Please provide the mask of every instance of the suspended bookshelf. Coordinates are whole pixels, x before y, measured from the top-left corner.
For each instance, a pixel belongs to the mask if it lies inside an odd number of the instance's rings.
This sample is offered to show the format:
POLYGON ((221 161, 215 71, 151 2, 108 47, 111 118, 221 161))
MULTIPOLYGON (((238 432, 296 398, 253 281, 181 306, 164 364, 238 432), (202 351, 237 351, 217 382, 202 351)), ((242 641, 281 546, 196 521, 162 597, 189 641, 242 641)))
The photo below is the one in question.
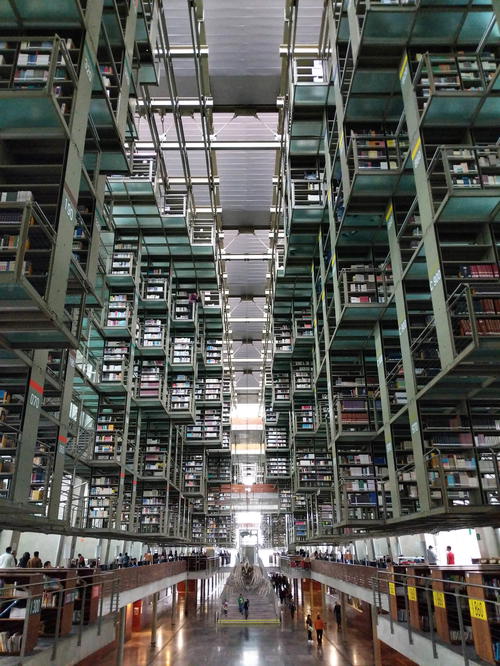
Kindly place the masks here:
POLYGON ((205 457, 203 453, 184 453, 183 460, 183 476, 184 480, 183 487, 185 494, 203 494, 204 490, 205 474, 205 457))

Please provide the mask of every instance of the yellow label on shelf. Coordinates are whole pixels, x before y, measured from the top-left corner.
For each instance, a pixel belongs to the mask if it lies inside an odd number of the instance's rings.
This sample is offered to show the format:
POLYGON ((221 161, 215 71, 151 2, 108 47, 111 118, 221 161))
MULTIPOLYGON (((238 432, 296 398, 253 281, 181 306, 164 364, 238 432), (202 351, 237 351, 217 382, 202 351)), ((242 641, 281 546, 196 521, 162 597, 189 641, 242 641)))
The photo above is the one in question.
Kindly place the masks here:
POLYGON ((417 600, 417 594, 416 587, 412 586, 408 586, 408 600, 416 602, 417 600))
POLYGON ((408 65, 408 54, 405 54, 405 56, 403 59, 399 72, 399 77, 401 80, 404 76, 406 72, 408 65))
POLYGON ((419 136, 413 148, 412 153, 412 159, 415 161, 416 156, 418 152, 421 147, 421 137, 419 136))
POLYGON ((433 596, 434 606, 437 607, 445 609, 446 608, 445 597, 443 592, 437 591, 433 591, 433 596))
POLYGON ((469 599, 469 604, 471 617, 482 620, 486 621, 488 620, 486 606, 485 601, 476 599, 469 599))
POLYGON ((389 591, 392 596, 396 596, 396 590, 395 585, 393 582, 389 582, 389 591))

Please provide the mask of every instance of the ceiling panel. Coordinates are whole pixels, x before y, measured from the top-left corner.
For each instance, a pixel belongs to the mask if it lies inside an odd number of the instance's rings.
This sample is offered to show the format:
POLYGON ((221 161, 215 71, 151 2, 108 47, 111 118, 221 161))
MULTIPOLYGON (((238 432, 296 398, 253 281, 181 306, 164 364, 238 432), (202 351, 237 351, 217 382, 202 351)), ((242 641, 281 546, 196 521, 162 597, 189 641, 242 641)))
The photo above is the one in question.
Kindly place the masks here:
POLYGON ((224 231, 224 249, 227 254, 266 254, 269 247, 269 231, 266 229, 256 229, 249 233, 243 233, 230 229, 224 231))
POLYGON ((215 105, 274 105, 279 88, 280 66, 279 48, 282 38, 284 4, 282 0, 254 0, 250 3, 238 2, 234 0, 206 0, 205 20, 210 68, 211 84, 215 105))
POLYGON ((229 295, 258 296, 263 295, 266 287, 266 276, 268 267, 266 262, 227 261, 226 264, 226 272, 228 276, 229 291, 229 295))
POLYGON ((218 151, 217 156, 218 171, 220 178, 220 196, 223 209, 265 210, 269 211, 272 200, 272 184, 275 162, 275 151, 253 151, 233 150, 231 151, 218 151))
POLYGON ((298 44, 317 45, 319 41, 322 14, 323 10, 324 0, 301 0, 298 4, 298 15, 297 20, 296 43, 298 44))

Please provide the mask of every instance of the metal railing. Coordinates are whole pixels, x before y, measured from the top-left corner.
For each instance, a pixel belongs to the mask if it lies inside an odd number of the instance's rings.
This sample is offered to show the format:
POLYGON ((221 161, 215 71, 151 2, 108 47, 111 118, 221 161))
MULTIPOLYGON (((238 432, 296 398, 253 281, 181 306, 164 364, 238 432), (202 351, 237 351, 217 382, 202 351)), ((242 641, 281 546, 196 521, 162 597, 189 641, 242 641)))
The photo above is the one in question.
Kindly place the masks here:
MULTIPOLYGON (((33 96, 33 92, 42 92, 53 97, 61 118, 68 125, 73 108, 71 103, 74 96, 78 78, 65 40, 58 37, 36 37, 24 38, 9 38, 10 47, 15 50, 15 55, 11 65, 4 63, 4 67, 10 66, 10 70, 3 78, 10 95, 14 91, 19 95, 26 95, 28 99, 33 96)), ((46 119, 37 122, 43 127, 46 119)), ((31 103, 36 105, 36 100, 31 103)), ((41 114, 41 118, 47 114, 41 114)))
POLYGON ((103 618, 116 616, 120 586, 120 582, 115 572, 103 572, 91 569, 75 569, 68 570, 55 568, 39 569, 17 569, 0 569, 0 628, 3 634, 10 634, 3 639, 2 656, 16 655, 22 658, 32 653, 36 646, 41 625, 46 615, 45 635, 49 641, 50 659, 52 663, 61 663, 60 648, 60 640, 72 631, 72 625, 76 625, 77 645, 81 645, 85 625, 97 624, 97 635, 101 635, 103 618))
POLYGON ((338 434, 354 432, 369 432, 376 431, 382 425, 382 421, 377 399, 366 396, 354 397, 345 397, 337 395, 334 398, 334 416, 336 423, 338 434), (343 403, 350 403, 345 408, 343 403))
POLYGON ((445 199, 456 194, 462 195, 469 192, 475 196, 480 192, 491 195, 493 190, 500 187, 500 145, 477 146, 473 145, 458 144, 456 145, 442 145, 438 147, 431 160, 428 169, 428 176, 433 198, 435 211, 437 211, 445 199))
POLYGON ((340 271, 339 278, 340 299, 343 306, 358 305, 386 304, 392 296, 393 290, 393 286, 392 271, 385 269, 376 268, 369 266, 361 266, 358 268, 344 268, 340 271))
POLYGON ((301 85, 308 84, 324 84, 328 83, 328 60, 315 57, 304 57, 302 58, 297 58, 292 61, 292 84, 297 84, 301 85))
POLYGON ((478 658, 494 664, 499 655, 500 633, 498 626, 500 618, 500 606, 498 602, 498 587, 485 584, 488 579, 498 580, 498 566, 469 566, 464 567, 448 567, 441 569, 418 566, 408 573, 397 571, 377 572, 373 579, 374 585, 373 600, 378 611, 377 624, 388 619, 391 635, 395 634, 396 625, 401 625, 407 634, 409 645, 413 645, 417 634, 431 641, 432 657, 437 664, 441 647, 447 646, 460 654, 465 666, 478 658), (382 614, 384 607, 389 609, 389 615, 382 614))
POLYGON ((382 9, 391 7, 392 8, 398 7, 401 8, 412 8, 416 7, 419 0, 356 0, 356 13, 365 13, 370 10, 380 8, 382 9))
POLYGON ((163 206, 161 212, 162 215, 168 217, 187 217, 187 195, 182 193, 173 193, 171 192, 164 195, 163 206))
POLYGON ((356 134, 352 133, 348 140, 347 155, 348 164, 351 175, 356 174, 379 173, 388 171, 397 172, 401 170, 409 150, 408 137, 404 135, 376 133, 364 134, 356 134))
POLYGON ((293 179, 291 182, 291 195, 293 208, 323 208, 325 204, 324 187, 322 180, 315 177, 308 179, 293 179))
POLYGON ((488 56, 484 54, 469 53, 471 54, 457 53, 439 54, 427 52, 421 55, 420 61, 413 77, 413 83, 421 112, 425 110, 432 96, 438 92, 461 94, 465 92, 479 93, 487 89, 491 81, 495 77, 498 66, 498 60, 494 55, 488 56), (439 69, 444 64, 445 69, 439 69))

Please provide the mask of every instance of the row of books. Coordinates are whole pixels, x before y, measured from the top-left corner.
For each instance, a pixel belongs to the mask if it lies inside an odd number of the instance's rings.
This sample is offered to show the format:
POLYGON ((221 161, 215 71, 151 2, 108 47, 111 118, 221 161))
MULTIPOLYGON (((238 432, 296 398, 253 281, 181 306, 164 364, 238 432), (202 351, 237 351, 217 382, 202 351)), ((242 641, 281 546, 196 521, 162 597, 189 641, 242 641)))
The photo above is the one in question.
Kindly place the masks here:
MULTIPOLYGON (((492 319, 477 319, 476 324, 477 330, 480 335, 500 335, 500 320, 492 319)), ((472 335, 472 322, 468 319, 462 319, 458 321, 459 327, 459 335, 464 337, 472 335)))
POLYGON ((459 265, 458 277, 469 278, 496 278, 500 277, 498 265, 492 263, 490 264, 479 264, 459 265))

